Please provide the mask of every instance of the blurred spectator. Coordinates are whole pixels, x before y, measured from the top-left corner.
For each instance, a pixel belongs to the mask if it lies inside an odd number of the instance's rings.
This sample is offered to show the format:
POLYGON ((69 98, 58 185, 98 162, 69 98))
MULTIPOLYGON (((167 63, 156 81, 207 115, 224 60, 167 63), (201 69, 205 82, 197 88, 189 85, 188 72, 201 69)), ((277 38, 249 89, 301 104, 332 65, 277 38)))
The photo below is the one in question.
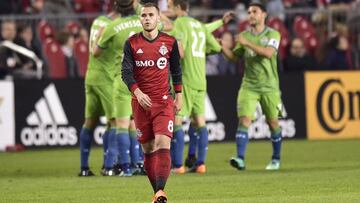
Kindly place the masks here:
MULTIPOLYGON (((221 75, 225 75, 229 74, 234 75, 236 74, 236 64, 233 62, 226 59, 223 54, 218 54, 218 58, 219 62, 218 67, 218 74, 221 75)), ((224 46, 230 48, 231 50, 234 46, 234 40, 232 34, 229 32, 224 32, 221 37, 221 42, 224 46)))
POLYGON ((331 38, 327 45, 327 48, 328 52, 325 58, 324 64, 327 69, 332 70, 346 70, 351 69, 351 58, 349 52, 349 44, 347 38, 343 36, 339 35, 336 36, 331 38))
POLYGON ((33 38, 34 35, 32 29, 30 25, 23 25, 25 26, 20 26, 17 32, 18 32, 18 37, 15 41, 18 45, 22 46, 32 51, 36 54, 38 58, 43 58, 42 55, 41 47, 36 44, 33 38))
POLYGON ((3 21, 1 25, 1 35, 3 42, 0 47, 0 79, 7 75, 11 75, 15 78, 36 78, 36 72, 34 71, 35 65, 30 59, 24 60, 25 56, 20 53, 24 53, 15 46, 17 46, 14 42, 16 35, 16 23, 13 21, 3 21))
POLYGON ((266 8, 268 15, 269 16, 273 16, 277 17, 283 21, 285 20, 285 9, 282 0, 268 0, 266 7, 266 8))
POLYGON ((83 28, 81 28, 79 34, 79 39, 83 41, 84 42, 88 43, 89 41, 89 34, 87 29, 83 28))
POLYGON ((68 78, 78 78, 80 77, 79 68, 73 52, 75 40, 74 36, 73 36, 67 32, 63 32, 63 31, 57 34, 56 38, 59 42, 61 46, 61 48, 65 56, 68 78))
POLYGON ((294 38, 291 43, 290 46, 288 55, 285 59, 284 62, 284 71, 290 72, 291 71, 297 71, 312 70, 317 69, 317 65, 316 61, 314 57, 306 53, 306 48, 305 50, 304 42, 299 38, 294 38))
POLYGON ((30 7, 26 8, 25 12, 29 14, 38 14, 42 12, 44 8, 44 2, 45 4, 44 0, 31 0, 30 3, 30 7))
POLYGON ((356 43, 353 44, 351 52, 352 52, 352 55, 354 68, 359 69, 360 69, 360 33, 357 33, 357 37, 356 35, 354 42, 356 43))
MULTIPOLYGON (((223 54, 214 54, 216 55, 211 55, 207 57, 206 66, 206 71, 207 75, 234 75, 237 73, 236 68, 236 64, 233 62, 226 59, 223 54)), ((225 46, 231 49, 234 47, 234 42, 232 34, 229 32, 224 32, 221 37, 221 43, 225 46)))

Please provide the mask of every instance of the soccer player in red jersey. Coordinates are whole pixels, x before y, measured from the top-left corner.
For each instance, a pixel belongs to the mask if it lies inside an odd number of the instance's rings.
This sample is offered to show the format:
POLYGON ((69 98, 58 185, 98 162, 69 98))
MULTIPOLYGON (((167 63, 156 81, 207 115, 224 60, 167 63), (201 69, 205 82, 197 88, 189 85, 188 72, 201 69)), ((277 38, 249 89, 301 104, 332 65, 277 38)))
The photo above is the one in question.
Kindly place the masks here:
POLYGON ((138 139, 141 144, 145 154, 144 166, 155 194, 153 202, 158 203, 166 203, 167 199, 164 188, 171 169, 170 146, 173 130, 175 113, 180 110, 182 102, 182 95, 181 93, 182 87, 180 61, 180 56, 176 39, 173 37, 161 32, 157 28, 157 24, 159 20, 159 9, 156 4, 148 3, 143 5, 140 16, 140 20, 144 31, 134 35, 127 40, 124 47, 124 55, 122 65, 122 78, 133 94, 132 105, 134 118, 138 133, 138 139), (170 70, 175 92, 175 102, 170 93, 169 75, 170 70))

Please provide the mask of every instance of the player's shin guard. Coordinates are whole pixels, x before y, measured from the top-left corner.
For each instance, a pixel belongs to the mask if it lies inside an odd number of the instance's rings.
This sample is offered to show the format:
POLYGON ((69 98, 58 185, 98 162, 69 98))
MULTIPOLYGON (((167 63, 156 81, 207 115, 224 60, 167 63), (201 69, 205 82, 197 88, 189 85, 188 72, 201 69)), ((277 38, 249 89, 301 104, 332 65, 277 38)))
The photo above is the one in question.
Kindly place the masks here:
POLYGON ((131 131, 129 132, 130 142, 130 153, 131 163, 134 167, 135 166, 140 162, 140 149, 139 151, 140 145, 137 139, 136 132, 137 131, 131 131))
POLYGON ((198 144, 198 158, 195 164, 197 166, 205 163, 206 156, 208 148, 208 131, 205 125, 204 127, 200 127, 197 132, 199 137, 198 144))
POLYGON ((108 137, 108 149, 106 155, 105 164, 104 164, 106 169, 108 170, 112 169, 115 162, 116 158, 118 154, 117 143, 116 133, 115 129, 113 129, 109 132, 108 137))
POLYGON ((246 149, 248 142, 248 128, 241 126, 239 126, 236 133, 236 138, 237 150, 237 154, 238 158, 240 158, 244 160, 245 156, 246 149))
POLYGON ((189 133, 189 144, 188 157, 195 157, 196 153, 197 146, 198 140, 198 138, 195 133, 195 129, 191 123, 189 126, 188 135, 189 133))
POLYGON ((144 154, 144 167, 149 180, 152 186, 154 193, 156 193, 156 181, 155 166, 155 162, 157 157, 154 155, 156 155, 154 151, 153 153, 150 153, 144 154))
POLYGON ((156 184, 155 191, 164 190, 166 183, 170 173, 171 168, 171 164, 170 153, 169 149, 160 149, 155 152, 157 158, 156 159, 156 164, 155 168, 156 172, 156 184))
POLYGON ((130 151, 130 147, 131 143, 129 135, 128 129, 118 129, 116 130, 117 144, 119 156, 119 163, 121 166, 122 170, 129 170, 130 166, 130 156, 129 158, 130 151))
POLYGON ((112 129, 106 129, 106 130, 103 135, 102 137, 103 143, 103 166, 105 166, 106 155, 108 148, 108 135, 112 129))
POLYGON ((174 156, 172 162, 173 160, 173 166, 176 168, 178 168, 182 166, 183 157, 184 145, 184 131, 182 130, 182 126, 175 126, 175 130, 174 134, 173 141, 175 145, 174 156))
POLYGON ((93 132, 91 130, 84 127, 81 129, 80 136, 80 153, 81 165, 81 169, 87 169, 89 168, 88 161, 89 156, 91 147, 92 135, 93 132))
POLYGON ((271 138, 273 151, 272 159, 275 160, 280 160, 281 146, 282 140, 281 129, 279 126, 279 128, 272 130, 271 134, 271 138))

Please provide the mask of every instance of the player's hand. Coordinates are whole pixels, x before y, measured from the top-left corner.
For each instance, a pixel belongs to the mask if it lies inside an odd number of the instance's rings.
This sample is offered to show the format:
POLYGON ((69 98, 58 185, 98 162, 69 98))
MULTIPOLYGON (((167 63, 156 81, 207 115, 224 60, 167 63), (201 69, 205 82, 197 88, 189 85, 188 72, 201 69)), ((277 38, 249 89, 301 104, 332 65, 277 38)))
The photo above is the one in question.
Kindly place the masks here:
POLYGON ((229 11, 224 14, 222 19, 223 19, 224 24, 230 23, 228 22, 233 19, 234 19, 235 15, 235 12, 231 11, 229 11))
POLYGON ((244 46, 247 46, 248 44, 248 40, 241 35, 240 34, 236 36, 235 39, 236 42, 244 46))
POLYGON ((176 114, 177 113, 181 110, 182 104, 182 93, 176 93, 174 104, 174 109, 176 114))
POLYGON ((145 109, 149 109, 151 106, 152 105, 150 97, 146 94, 144 94, 138 87, 134 92, 134 94, 136 97, 139 104, 145 109))

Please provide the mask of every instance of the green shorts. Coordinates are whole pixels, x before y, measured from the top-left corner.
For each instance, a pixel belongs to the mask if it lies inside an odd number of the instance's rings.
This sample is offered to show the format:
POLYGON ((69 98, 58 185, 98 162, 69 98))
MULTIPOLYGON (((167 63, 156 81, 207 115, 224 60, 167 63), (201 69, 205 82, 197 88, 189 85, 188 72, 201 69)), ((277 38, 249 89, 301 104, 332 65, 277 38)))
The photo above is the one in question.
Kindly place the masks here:
POLYGON ((254 119, 254 116, 256 109, 257 104, 260 103, 263 112, 267 119, 278 119, 281 112, 282 104, 281 99, 281 95, 280 91, 261 93, 247 89, 243 88, 240 88, 237 99, 237 111, 238 117, 246 116, 252 118, 250 119, 254 119))
POLYGON ((206 91, 204 90, 197 90, 183 84, 183 88, 182 92, 183 94, 182 99, 183 99, 181 111, 175 116, 181 117, 196 116, 204 116, 205 114, 205 105, 206 91))
POLYGON ((113 88, 112 85, 85 85, 85 100, 86 98, 85 107, 85 118, 91 118, 96 119, 99 117, 105 115, 109 120, 112 116, 112 112, 113 108, 112 97, 113 88))
POLYGON ((115 78, 113 92, 113 102, 114 106, 113 111, 113 117, 116 118, 128 118, 132 115, 132 111, 131 102, 132 96, 126 84, 122 81, 121 76, 116 76, 115 78))

